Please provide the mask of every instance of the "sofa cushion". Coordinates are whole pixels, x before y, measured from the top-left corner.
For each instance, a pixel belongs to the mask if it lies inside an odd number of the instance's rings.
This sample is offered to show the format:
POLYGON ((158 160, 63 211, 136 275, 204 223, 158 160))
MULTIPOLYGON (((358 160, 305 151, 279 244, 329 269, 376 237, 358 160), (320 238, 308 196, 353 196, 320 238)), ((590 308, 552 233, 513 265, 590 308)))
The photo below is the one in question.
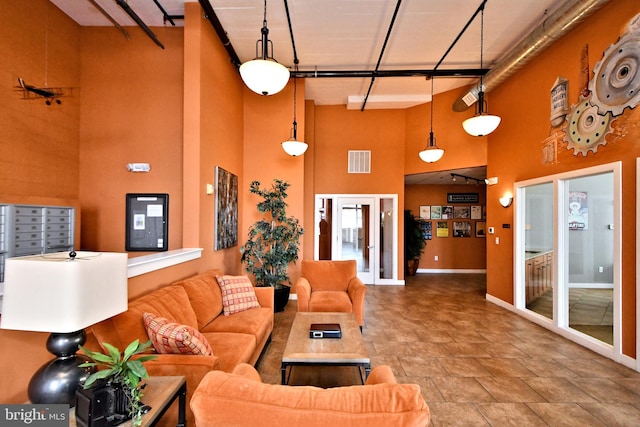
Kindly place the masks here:
POLYGON ((245 276, 235 276, 225 275, 216 277, 222 293, 223 311, 225 316, 254 308, 259 308, 260 306, 257 300, 251 281, 245 276))
POLYGON ((325 291, 315 291, 311 293, 311 297, 309 303, 309 307, 310 311, 319 312, 352 312, 352 304, 347 292, 325 291))
POLYGON ((255 335, 259 341, 268 334, 270 334, 273 328, 272 322, 273 316, 273 308, 261 308, 249 310, 237 313, 231 316, 219 316, 210 323, 201 329, 201 332, 231 332, 255 335))
POLYGON ((149 313, 144 313, 143 318, 144 323, 147 329, 147 333, 152 342, 155 349, 158 353, 169 354, 177 354, 212 355, 212 350, 206 338, 196 330, 188 326, 169 321, 168 319, 149 313))
POLYGON ((223 274, 220 270, 214 269, 173 283, 173 285, 182 286, 186 292, 197 317, 198 329, 202 329, 203 326, 209 323, 215 318, 222 313, 223 308, 221 291, 215 276, 223 274))
POLYGON ((223 371, 230 372, 240 363, 246 363, 250 361, 253 354, 257 350, 257 345, 255 336, 247 334, 222 332, 203 332, 203 334, 210 344, 214 355, 219 358, 220 366, 223 371))
POLYGON ((144 312, 152 313, 166 318, 173 322, 186 325, 198 330, 197 319, 186 292, 182 286, 169 285, 129 302, 127 311, 92 326, 92 330, 99 343, 107 342, 122 350, 135 339, 145 342, 149 339, 146 330, 143 320, 144 312))
POLYGON ((408 427, 429 425, 429 409, 420 392, 420 386, 413 384, 383 383, 373 385, 338 387, 325 389, 308 386, 289 386, 259 383, 253 375, 246 374, 250 367, 246 367, 231 374, 218 371, 209 372, 203 379, 193 394, 190 404, 196 419, 196 425, 201 427, 220 426, 260 425, 264 427, 295 426, 306 426, 315 427, 331 425, 338 426, 397 426, 408 427))

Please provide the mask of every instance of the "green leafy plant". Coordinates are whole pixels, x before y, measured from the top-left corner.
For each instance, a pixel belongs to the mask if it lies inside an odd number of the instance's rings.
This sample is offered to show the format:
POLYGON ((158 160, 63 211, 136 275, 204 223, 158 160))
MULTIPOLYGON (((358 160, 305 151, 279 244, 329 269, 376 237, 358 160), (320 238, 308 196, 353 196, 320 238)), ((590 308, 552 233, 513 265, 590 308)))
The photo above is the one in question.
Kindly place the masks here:
POLYGON ((247 242, 240 248, 241 254, 241 260, 245 265, 246 271, 254 275, 257 286, 269 286, 276 287, 290 286, 290 281, 287 270, 289 264, 298 260, 299 241, 304 232, 297 219, 286 214, 286 205, 287 190, 290 184, 275 178, 271 188, 260 188, 260 182, 256 180, 250 183, 250 192, 264 198, 257 205, 257 210, 265 216, 254 224, 249 229, 247 242))
POLYGON ((415 274, 423 251, 426 246, 426 241, 424 237, 423 225, 424 221, 419 217, 413 215, 410 210, 405 210, 404 215, 404 236, 405 256, 407 271, 409 275, 415 274))
POLYGON ((140 425, 144 406, 141 402, 143 392, 139 384, 142 378, 148 378, 148 373, 142 362, 158 358, 154 355, 145 355, 138 357, 133 357, 147 351, 152 345, 151 340, 141 344, 138 339, 127 346, 122 354, 116 347, 108 343, 103 343, 109 354, 92 351, 80 345, 80 348, 86 356, 93 361, 81 364, 80 367, 95 367, 100 369, 88 377, 83 386, 86 389, 90 388, 102 381, 109 383, 115 388, 120 387, 124 390, 129 402, 128 409, 134 426, 140 425))

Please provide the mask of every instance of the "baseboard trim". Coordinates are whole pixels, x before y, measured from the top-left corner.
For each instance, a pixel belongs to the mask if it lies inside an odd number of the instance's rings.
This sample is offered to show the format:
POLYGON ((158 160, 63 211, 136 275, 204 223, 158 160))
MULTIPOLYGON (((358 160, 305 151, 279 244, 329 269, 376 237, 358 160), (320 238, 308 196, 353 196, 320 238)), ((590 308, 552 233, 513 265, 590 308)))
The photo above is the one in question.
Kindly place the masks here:
POLYGON ((486 269, 422 269, 418 268, 417 273, 422 273, 443 274, 447 273, 466 274, 486 274, 486 269))

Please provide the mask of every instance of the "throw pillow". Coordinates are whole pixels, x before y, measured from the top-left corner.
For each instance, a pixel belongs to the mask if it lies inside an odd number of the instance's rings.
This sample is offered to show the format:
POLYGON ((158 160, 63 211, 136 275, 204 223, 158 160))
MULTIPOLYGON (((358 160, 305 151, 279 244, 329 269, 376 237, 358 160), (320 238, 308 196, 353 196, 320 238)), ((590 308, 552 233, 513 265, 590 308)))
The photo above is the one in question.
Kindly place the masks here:
POLYGON ((182 354, 205 355, 212 355, 212 350, 210 345, 206 338, 198 331, 190 326, 178 324, 163 317, 148 313, 144 313, 143 318, 147 333, 152 342, 155 349, 158 353, 167 354, 182 354))
POLYGON ((223 312, 225 316, 246 310, 260 307, 252 284, 247 276, 235 276, 226 275, 222 276, 216 276, 219 285, 221 289, 223 306, 223 312))

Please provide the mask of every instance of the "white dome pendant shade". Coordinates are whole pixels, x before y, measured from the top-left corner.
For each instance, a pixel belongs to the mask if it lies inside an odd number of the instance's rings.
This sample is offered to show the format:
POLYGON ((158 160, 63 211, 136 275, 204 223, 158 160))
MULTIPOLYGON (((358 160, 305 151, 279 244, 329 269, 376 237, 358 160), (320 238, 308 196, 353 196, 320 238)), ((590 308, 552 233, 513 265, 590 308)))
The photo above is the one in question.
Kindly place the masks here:
POLYGON ((438 147, 436 144, 433 132, 430 132, 429 141, 427 146, 424 150, 419 152, 419 156, 421 160, 427 163, 432 163, 436 162, 442 158, 444 154, 444 150, 438 147))
POLYGON ((282 142, 282 147, 284 151, 288 154, 293 157, 299 156, 305 153, 309 145, 301 141, 297 141, 296 139, 290 138, 289 140, 282 142))
POLYGON ((290 73, 288 69, 271 58, 265 59, 256 59, 246 62, 241 65, 239 70, 242 79, 248 88, 259 95, 272 95, 281 91, 286 85, 290 77, 290 73))
POLYGON ((267 4, 264 0, 264 14, 263 25, 261 29, 261 38, 256 43, 256 57, 252 60, 245 62, 240 66, 239 71, 242 79, 249 89, 260 95, 272 95, 281 91, 286 85, 290 77, 290 73, 288 69, 273 58, 273 44, 268 38, 268 32, 266 15, 267 13, 267 4))
MULTIPOLYGON (((296 113, 297 91, 297 81, 294 76, 293 110, 293 121, 290 138, 281 144, 284 151, 292 157, 296 157, 301 155, 305 153, 309 145, 304 142, 297 140, 297 126, 296 113)), ((296 63, 296 72, 297 70, 297 61, 296 63)))
POLYGON ((438 161, 442 158, 444 154, 444 150, 437 146, 433 131, 433 121, 434 99, 434 79, 435 78, 431 77, 431 98, 430 121, 430 132, 428 141, 427 145, 425 149, 419 152, 419 156, 421 160, 427 163, 433 163, 438 161))
MULTIPOLYGON (((477 104, 478 105, 476 114, 462 123, 463 129, 469 134, 473 136, 485 136, 493 132, 497 128, 501 121, 500 116, 491 115, 486 112, 488 110, 486 101, 484 95, 483 75, 481 73, 480 78, 480 83, 477 104)), ((481 36, 480 69, 482 69, 483 65, 483 43, 484 21, 484 5, 482 5, 481 14, 481 36)))

